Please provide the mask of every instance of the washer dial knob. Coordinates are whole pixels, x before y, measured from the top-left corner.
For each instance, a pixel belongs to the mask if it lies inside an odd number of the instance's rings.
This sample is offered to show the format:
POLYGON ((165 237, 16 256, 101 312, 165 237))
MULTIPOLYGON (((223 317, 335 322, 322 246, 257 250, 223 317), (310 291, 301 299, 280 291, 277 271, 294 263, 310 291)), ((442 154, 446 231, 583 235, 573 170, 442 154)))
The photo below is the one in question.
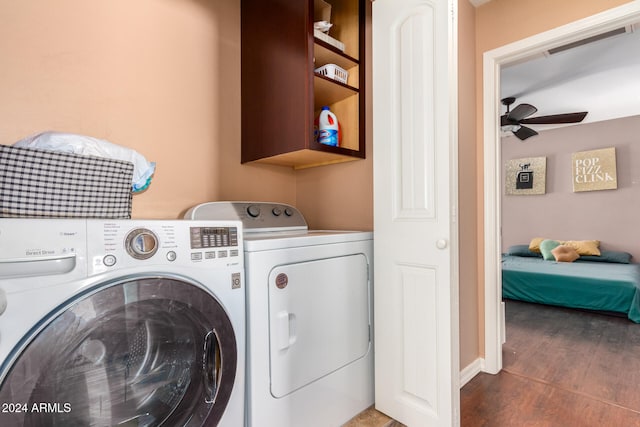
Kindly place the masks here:
POLYGON ((150 230, 142 228, 131 231, 127 236, 125 242, 125 247, 128 253, 134 258, 143 260, 152 257, 158 249, 159 244, 157 236, 150 230))

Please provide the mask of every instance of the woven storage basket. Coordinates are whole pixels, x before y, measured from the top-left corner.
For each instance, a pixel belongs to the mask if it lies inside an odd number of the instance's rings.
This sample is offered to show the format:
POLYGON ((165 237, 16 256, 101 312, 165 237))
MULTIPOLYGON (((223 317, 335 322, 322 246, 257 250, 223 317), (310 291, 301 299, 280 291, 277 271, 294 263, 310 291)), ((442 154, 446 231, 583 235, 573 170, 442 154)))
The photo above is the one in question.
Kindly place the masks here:
POLYGON ((0 217, 102 218, 115 219, 127 219, 131 217, 133 163, 125 161, 82 155, 0 145, 0 217))

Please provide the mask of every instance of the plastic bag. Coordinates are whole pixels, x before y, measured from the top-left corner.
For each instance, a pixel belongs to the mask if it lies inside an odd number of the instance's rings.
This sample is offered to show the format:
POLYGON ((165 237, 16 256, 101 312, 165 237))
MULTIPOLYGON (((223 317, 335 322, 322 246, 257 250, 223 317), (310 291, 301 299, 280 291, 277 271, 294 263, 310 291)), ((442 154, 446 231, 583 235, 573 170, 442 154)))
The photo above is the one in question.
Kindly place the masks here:
POLYGON ((149 162, 142 155, 131 149, 117 145, 107 141, 87 136, 81 135, 58 132, 45 132, 25 138, 15 143, 14 146, 18 147, 39 149, 85 155, 91 155, 106 158, 128 161, 134 164, 132 188, 133 193, 142 191, 148 187, 155 169, 155 162, 149 162))

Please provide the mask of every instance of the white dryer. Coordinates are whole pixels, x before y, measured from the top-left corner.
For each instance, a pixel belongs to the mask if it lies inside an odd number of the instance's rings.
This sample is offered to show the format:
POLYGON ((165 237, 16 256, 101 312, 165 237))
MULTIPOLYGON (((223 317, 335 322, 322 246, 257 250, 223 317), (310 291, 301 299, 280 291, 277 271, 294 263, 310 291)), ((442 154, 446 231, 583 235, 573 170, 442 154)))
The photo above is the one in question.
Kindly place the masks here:
POLYGON ((47 219, 0 219, 0 302, 0 336, 0 426, 58 425, 62 426, 115 425, 158 426, 215 426, 238 427, 244 424, 245 306, 242 225, 236 221, 198 221, 47 219))
POLYGON ((199 205, 189 210, 185 216, 194 219, 240 219, 244 228, 247 307, 247 425, 255 427, 338 427, 374 403, 374 382, 372 332, 372 232, 326 231, 310 231, 300 212, 292 206, 275 203, 247 202, 214 202, 199 205))

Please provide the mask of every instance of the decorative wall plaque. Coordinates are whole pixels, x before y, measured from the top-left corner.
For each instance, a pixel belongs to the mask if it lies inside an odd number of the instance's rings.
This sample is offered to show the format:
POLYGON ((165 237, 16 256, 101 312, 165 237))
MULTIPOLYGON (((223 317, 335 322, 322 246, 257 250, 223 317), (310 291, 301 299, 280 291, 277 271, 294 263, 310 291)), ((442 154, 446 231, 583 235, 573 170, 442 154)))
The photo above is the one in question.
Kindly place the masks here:
POLYGON ((545 194, 546 188, 546 157, 537 157, 535 158, 526 158, 510 160, 506 162, 506 174, 505 191, 507 195, 526 195, 545 194))
POLYGON ((577 192, 601 190, 613 189, 617 189, 617 181, 616 162, 615 147, 590 151, 578 152, 572 154, 572 167, 573 191, 577 192))

